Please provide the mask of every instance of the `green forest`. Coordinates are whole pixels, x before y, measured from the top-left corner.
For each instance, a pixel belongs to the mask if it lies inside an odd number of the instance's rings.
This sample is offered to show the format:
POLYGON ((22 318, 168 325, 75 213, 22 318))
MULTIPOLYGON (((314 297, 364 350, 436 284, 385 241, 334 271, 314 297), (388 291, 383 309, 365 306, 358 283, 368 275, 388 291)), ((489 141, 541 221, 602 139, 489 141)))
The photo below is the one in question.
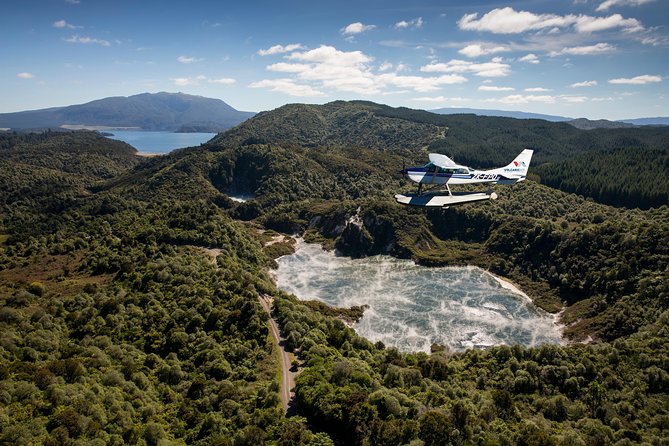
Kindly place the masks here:
POLYGON ((292 105, 261 114, 200 147, 179 150, 164 156, 141 159, 132 147, 88 132, 0 135, 0 444, 403 445, 669 445, 669 218, 665 129, 580 129, 544 121, 439 115, 363 102, 336 102, 322 106, 292 105), (293 251, 291 243, 264 245, 276 233, 297 234, 353 257, 384 253, 429 265, 475 264, 517 282, 539 307, 560 314, 566 343, 529 348, 515 345, 456 353, 434 344, 431 354, 404 352, 361 338, 340 319, 347 312, 300 301, 275 288, 269 273, 277 256, 293 251), (413 187, 397 173, 404 163, 419 163, 433 150, 478 167, 506 164, 525 146, 536 150, 528 182, 496 188, 499 200, 444 210, 404 208, 393 201, 393 194, 413 187), (274 313, 299 370, 295 391, 296 415, 285 417, 279 400, 280 362, 258 297, 272 296, 274 313), (657 177, 652 183, 626 172, 626 164, 657 177), (255 198, 244 203, 233 202, 227 194, 251 194, 255 198))

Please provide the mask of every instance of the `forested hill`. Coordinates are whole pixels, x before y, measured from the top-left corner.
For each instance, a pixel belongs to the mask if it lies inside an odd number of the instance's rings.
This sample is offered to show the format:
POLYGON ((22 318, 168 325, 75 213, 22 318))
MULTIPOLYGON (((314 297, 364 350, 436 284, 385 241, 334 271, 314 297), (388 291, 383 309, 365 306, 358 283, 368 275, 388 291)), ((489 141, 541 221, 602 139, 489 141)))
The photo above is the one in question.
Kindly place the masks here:
POLYGON ((338 101, 323 105, 292 104, 259 115, 235 128, 218 136, 212 143, 217 146, 231 146, 270 143, 312 148, 335 147, 366 147, 401 156, 405 163, 422 163, 429 152, 445 153, 464 165, 481 168, 504 166, 524 148, 535 149, 531 172, 551 186, 592 198, 610 205, 647 208, 669 204, 669 169, 664 161, 669 155, 669 128, 651 127, 580 130, 567 123, 557 123, 534 119, 521 119, 467 115, 441 115, 404 108, 395 108, 364 101, 338 101))
POLYGON ((254 115, 254 113, 239 111, 221 100, 179 93, 145 93, 127 97, 110 97, 72 106, 0 114, 0 126, 14 129, 59 127, 65 125, 105 126, 110 127, 136 127, 147 130, 218 132, 232 127, 254 115))
POLYGON ((447 129, 447 121, 431 113, 403 108, 397 109, 375 103, 360 101, 337 101, 323 105, 290 104, 271 111, 260 113, 252 119, 233 129, 220 135, 211 142, 216 145, 226 146, 271 143, 291 144, 304 147, 334 147, 355 146, 402 153, 412 153, 445 136, 447 129))
MULTIPOLYGON (((532 181, 497 188, 499 200, 445 210, 430 211, 399 206, 391 196, 413 188, 396 174, 404 158, 425 158, 424 144, 441 144, 452 136, 455 126, 427 113, 363 103, 336 103, 321 107, 289 106, 350 124, 346 133, 332 123, 319 141, 315 123, 284 120, 284 109, 258 117, 272 123, 268 128, 239 127, 211 144, 141 161, 128 146, 91 133, 16 135, 0 140, 0 384, 0 444, 277 445, 476 445, 485 444, 551 445, 664 444, 669 435, 669 207, 645 210, 609 207, 532 181), (276 289, 268 272, 276 256, 292 251, 290 243, 273 243, 278 231, 301 234, 352 257, 384 253, 430 265, 474 264, 514 280, 541 307, 560 314, 566 338, 588 342, 537 347, 503 346, 454 354, 435 344, 432 354, 405 352, 363 339, 320 306, 301 302, 276 289), (280 368, 258 296, 272 296, 275 312, 300 371, 296 384, 296 417, 284 417, 278 396, 280 368), (231 193, 251 193, 256 198, 241 204, 229 199, 231 193), (246 140, 249 130, 262 132, 263 141, 246 140), (352 136, 366 127, 369 133, 358 143, 352 136), (385 137, 396 144, 390 151, 381 144, 385 137)), ((527 122, 537 137, 540 123, 527 122)))

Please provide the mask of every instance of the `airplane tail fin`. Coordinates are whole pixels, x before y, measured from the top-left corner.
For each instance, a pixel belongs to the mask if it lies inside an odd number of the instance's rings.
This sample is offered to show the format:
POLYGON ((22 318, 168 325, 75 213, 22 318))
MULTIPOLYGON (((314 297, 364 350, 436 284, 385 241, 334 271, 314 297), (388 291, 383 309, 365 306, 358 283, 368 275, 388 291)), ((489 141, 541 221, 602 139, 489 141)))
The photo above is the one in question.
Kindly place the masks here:
POLYGON ((503 173, 510 176, 520 177, 523 179, 526 177, 529 167, 533 153, 533 150, 529 149, 525 149, 508 165, 502 169, 503 173))

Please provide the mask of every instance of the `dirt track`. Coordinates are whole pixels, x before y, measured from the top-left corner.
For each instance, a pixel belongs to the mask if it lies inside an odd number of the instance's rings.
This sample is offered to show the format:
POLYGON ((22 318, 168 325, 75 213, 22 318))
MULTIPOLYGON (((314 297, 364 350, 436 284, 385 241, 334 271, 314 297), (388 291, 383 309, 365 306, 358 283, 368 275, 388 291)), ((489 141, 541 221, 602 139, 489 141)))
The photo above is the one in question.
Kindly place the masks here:
POLYGON ((294 379, 296 373, 291 371, 291 353, 286 350, 285 345, 285 341, 282 337, 278 325, 272 316, 271 307, 271 298, 267 295, 258 297, 263 308, 270 317, 269 322, 270 331, 274 339, 280 355, 281 374, 282 376, 280 390, 280 396, 284 411, 288 412, 291 400, 294 396, 293 389, 295 385, 294 379))

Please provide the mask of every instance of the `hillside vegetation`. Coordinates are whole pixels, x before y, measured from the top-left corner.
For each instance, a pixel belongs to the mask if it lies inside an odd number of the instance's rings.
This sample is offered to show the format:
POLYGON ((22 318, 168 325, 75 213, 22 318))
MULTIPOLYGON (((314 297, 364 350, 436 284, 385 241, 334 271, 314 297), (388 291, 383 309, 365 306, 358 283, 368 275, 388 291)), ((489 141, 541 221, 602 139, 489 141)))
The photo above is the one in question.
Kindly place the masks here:
MULTIPOLYGON (((128 148, 87 133, 4 142, 0 158, 14 175, 3 174, 0 198, 0 442, 10 444, 125 444, 322 445, 335 444, 386 445, 498 444, 545 445, 667 444, 669 440, 669 207, 644 210, 611 207, 531 181, 498 189, 498 201, 440 211, 400 207, 391 195, 411 187, 396 174, 405 159, 421 160, 432 147, 470 138, 449 117, 367 103, 338 103, 320 107, 293 105, 262 114, 206 146, 139 161, 128 148), (274 288, 267 271, 273 256, 290 250, 290 246, 263 247, 267 229, 299 233, 353 256, 387 253, 429 265, 476 264, 517 281, 541 307, 562 313, 566 336, 590 343, 534 347, 504 346, 455 354, 435 345, 432 354, 406 353, 367 341, 317 305, 306 305, 274 288), (289 348, 296 352, 301 369, 296 388, 298 417, 284 418, 278 401, 278 363, 257 296, 270 295, 289 348), (105 170, 75 169, 72 159, 101 162, 105 170), (254 200, 235 204, 227 194, 252 193, 254 200), (202 248, 217 248, 221 252, 214 266, 202 248), (49 186, 45 193, 33 192, 40 181, 49 186)), ((526 137, 540 137, 542 122, 513 123, 501 147, 514 154, 526 137)), ((610 140, 660 144, 660 136, 645 133, 609 135, 610 140)), ((488 150, 472 151, 468 156, 495 165, 498 154, 489 141, 488 150)), ((494 138, 496 120, 478 122, 479 133, 494 138)), ((542 162, 559 162, 563 147, 556 145, 542 162)), ((573 138, 581 138, 578 130, 566 125, 573 138)))

